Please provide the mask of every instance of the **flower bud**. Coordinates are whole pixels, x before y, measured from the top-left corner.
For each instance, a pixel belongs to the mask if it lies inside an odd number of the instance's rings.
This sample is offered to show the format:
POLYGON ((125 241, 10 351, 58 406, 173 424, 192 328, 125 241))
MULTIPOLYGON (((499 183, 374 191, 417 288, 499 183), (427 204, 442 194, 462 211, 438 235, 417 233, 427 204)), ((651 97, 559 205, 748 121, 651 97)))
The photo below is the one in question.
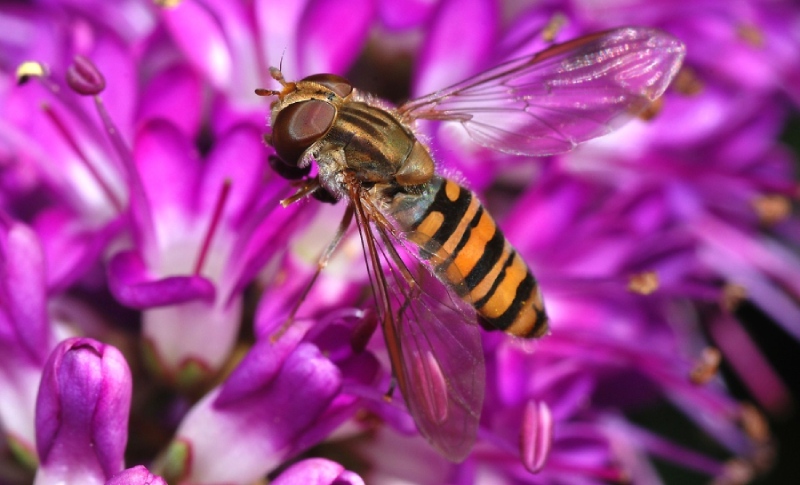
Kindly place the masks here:
POLYGON ((167 485, 167 482, 162 478, 151 473, 148 469, 140 465, 125 470, 115 475, 104 484, 107 485, 167 485))
POLYGON ((358 474, 344 469, 340 464, 326 459, 318 458, 312 458, 298 462, 287 469, 271 483, 274 485, 362 485, 365 483, 358 474))
POLYGON ((101 484, 124 468, 123 454, 127 442, 128 420, 132 387, 130 371, 122 354, 115 348, 87 338, 71 338, 61 342, 51 354, 44 368, 36 405, 36 442, 40 465, 36 478, 36 485, 63 483, 101 484))

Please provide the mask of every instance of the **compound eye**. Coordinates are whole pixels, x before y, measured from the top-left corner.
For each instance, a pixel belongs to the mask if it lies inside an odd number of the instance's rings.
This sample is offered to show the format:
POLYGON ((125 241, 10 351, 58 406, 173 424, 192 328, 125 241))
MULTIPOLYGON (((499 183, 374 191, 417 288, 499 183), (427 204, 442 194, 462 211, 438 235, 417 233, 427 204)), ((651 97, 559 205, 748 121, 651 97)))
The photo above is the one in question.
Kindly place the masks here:
POLYGON ((353 88, 348 80, 340 76, 332 74, 316 74, 304 78, 303 81, 311 81, 322 85, 329 89, 342 98, 344 98, 352 92, 353 88))
POLYGON ((280 158, 288 165, 297 165, 304 151, 323 136, 330 128, 334 122, 336 111, 332 105, 326 102, 313 99, 292 104, 280 111, 276 118, 272 133, 272 144, 280 158))

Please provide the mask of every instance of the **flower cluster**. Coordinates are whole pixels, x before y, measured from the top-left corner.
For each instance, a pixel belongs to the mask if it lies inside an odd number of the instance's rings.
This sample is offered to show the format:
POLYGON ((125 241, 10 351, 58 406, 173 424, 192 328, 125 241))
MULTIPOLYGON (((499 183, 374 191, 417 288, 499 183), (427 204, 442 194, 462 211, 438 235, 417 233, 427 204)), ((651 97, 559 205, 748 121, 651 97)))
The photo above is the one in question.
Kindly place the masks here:
POLYGON ((10 464, 0 466, 3 483, 250 484, 267 477, 274 483, 567 483, 662 483, 654 460, 680 465, 719 483, 743 483, 768 467, 772 442, 756 407, 733 399, 715 369, 727 358, 763 410, 777 413, 788 407, 788 391, 744 334, 732 311, 744 297, 765 310, 789 334, 800 340, 800 260, 796 217, 789 210, 797 191, 792 154, 777 141, 788 114, 800 104, 800 8, 790 0, 685 1, 317 0, 139 0, 103 1, 44 0, 9 4, 0 11, 0 331, 0 443, 10 464), (358 234, 349 234, 307 293, 320 253, 333 236, 345 204, 279 203, 296 189, 273 170, 272 149, 262 142, 269 106, 253 89, 269 86, 271 64, 292 80, 324 71, 348 76, 356 87, 394 101, 431 93, 499 63, 584 34, 628 24, 661 28, 686 44, 686 61, 673 86, 643 115, 611 135, 588 142, 570 153, 543 158, 517 157, 477 148, 443 123, 419 126, 442 171, 478 193, 539 280, 551 318, 552 334, 533 343, 486 331, 483 335, 487 387, 476 447, 463 463, 449 463, 420 437, 398 394, 386 399, 393 380, 381 333, 355 346, 376 317, 358 234), (636 421, 637 412, 657 407, 712 445, 701 448, 636 421), (297 319, 277 339, 272 337, 300 302, 297 319))

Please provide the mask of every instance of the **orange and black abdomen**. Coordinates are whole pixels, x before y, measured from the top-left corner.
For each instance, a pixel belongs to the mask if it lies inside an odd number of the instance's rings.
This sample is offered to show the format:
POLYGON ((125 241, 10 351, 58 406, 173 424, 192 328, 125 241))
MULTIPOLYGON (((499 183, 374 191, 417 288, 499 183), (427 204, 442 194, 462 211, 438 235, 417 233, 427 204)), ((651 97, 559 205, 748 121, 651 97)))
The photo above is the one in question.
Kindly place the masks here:
POLYGON ((465 294, 459 295, 473 305, 483 320, 491 326, 521 337, 540 337, 547 331, 547 319, 537 283, 526 264, 506 239, 492 218, 472 192, 450 180, 437 177, 432 183, 440 183, 428 206, 411 226, 412 234, 411 239, 421 247, 423 256, 430 260, 439 276, 465 294))

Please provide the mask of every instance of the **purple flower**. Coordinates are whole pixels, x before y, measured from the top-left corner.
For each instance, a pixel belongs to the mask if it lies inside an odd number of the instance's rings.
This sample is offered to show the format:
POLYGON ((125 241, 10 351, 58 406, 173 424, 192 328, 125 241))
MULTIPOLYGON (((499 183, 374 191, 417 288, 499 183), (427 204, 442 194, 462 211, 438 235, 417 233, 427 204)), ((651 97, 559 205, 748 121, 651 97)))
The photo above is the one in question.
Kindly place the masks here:
POLYGON ((39 381, 50 350, 55 346, 55 335, 47 314, 44 257, 36 235, 23 224, 9 221, 0 213, 0 388, 5 389, 4 398, 0 400, 0 423, 11 447, 22 461, 35 465, 33 413, 39 381))
POLYGON ((265 339, 253 348, 223 386, 209 393, 185 417, 160 466, 168 479, 197 483, 250 483, 274 468, 292 452, 297 453, 296 444, 317 425, 339 391, 341 384, 341 372, 312 345, 304 343, 297 345, 298 332, 293 331, 274 344, 265 339))
POLYGON ((44 368, 36 404, 36 445, 40 463, 36 479, 36 484, 65 483, 102 483, 123 469, 123 453, 128 439, 128 420, 132 388, 130 371, 124 357, 113 347, 85 338, 71 338, 60 343, 53 352, 44 368))

